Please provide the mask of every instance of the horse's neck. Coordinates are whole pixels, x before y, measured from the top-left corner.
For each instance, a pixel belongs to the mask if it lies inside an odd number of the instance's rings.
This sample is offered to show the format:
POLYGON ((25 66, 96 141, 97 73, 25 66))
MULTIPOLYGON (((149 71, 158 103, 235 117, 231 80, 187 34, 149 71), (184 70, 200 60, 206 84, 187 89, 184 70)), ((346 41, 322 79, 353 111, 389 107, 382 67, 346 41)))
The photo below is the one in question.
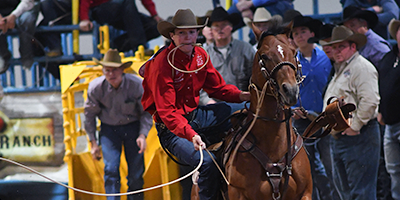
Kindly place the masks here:
MULTIPOLYGON (((277 105, 276 100, 272 101, 266 101, 261 108, 258 114, 259 118, 260 117, 264 119, 258 119, 254 125, 251 132, 255 137, 257 141, 258 147, 265 151, 272 152, 286 151, 285 149, 281 148, 283 144, 287 143, 287 123, 289 123, 289 131, 292 132, 292 126, 290 120, 286 122, 285 119, 291 116, 285 116, 284 110, 277 105), (266 120, 266 118, 270 119, 272 120, 266 120)), ((255 113, 257 108, 250 106, 250 109, 255 113)))

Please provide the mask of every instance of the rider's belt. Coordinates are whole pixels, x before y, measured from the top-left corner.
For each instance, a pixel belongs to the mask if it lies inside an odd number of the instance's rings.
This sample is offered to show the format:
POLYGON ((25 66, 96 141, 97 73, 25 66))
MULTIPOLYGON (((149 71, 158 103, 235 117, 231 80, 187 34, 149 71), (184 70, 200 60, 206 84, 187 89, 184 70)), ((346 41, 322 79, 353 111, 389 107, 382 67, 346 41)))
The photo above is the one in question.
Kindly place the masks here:
MULTIPOLYGON (((195 116, 196 110, 193 111, 186 115, 183 115, 184 118, 187 119, 188 123, 192 122, 195 116)), ((166 125, 160 120, 161 121, 156 123, 156 127, 161 128, 159 129, 163 130, 167 129, 166 125)))

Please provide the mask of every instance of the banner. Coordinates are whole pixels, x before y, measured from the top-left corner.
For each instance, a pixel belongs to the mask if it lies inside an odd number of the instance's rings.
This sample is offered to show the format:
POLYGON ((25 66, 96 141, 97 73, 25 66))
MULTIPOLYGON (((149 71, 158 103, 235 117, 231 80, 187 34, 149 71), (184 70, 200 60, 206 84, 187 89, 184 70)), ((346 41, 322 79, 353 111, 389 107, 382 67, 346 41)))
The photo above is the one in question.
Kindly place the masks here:
POLYGON ((0 111, 0 152, 1 156, 10 159, 21 162, 40 162, 49 161, 54 155, 54 141, 53 118, 32 118, 14 119, 10 119, 0 111))

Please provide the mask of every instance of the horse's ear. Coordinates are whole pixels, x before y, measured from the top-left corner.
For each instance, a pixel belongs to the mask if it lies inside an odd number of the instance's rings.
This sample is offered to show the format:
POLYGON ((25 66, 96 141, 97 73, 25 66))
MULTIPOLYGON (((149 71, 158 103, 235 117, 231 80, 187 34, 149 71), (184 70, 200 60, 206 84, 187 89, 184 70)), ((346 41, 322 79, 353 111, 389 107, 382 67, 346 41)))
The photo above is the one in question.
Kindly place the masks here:
POLYGON ((293 26, 293 21, 291 21, 287 26, 283 27, 283 33, 289 38, 291 34, 293 26))
POLYGON ((255 23, 251 23, 252 29, 256 37, 256 38, 258 42, 261 36, 262 32, 263 31, 259 30, 260 29, 253 24, 255 23))

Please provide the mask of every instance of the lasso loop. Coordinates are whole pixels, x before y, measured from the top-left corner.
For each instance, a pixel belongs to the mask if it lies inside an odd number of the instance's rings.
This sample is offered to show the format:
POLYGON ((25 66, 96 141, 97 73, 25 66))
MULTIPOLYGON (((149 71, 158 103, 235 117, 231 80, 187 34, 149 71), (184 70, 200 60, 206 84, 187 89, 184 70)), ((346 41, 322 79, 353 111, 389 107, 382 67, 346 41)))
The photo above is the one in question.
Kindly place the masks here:
POLYGON ((208 63, 210 58, 209 54, 205 51, 207 55, 207 59, 205 63, 199 68, 194 70, 188 71, 180 69, 175 66, 174 66, 173 62, 175 57, 175 54, 178 48, 185 45, 191 45, 200 47, 204 49, 201 45, 202 44, 196 43, 192 43, 190 44, 181 44, 175 47, 169 52, 167 56, 167 60, 170 66, 174 69, 180 72, 185 73, 193 73, 198 71, 204 68, 208 63), (172 54, 172 58, 170 58, 171 52, 172 54), (171 61, 172 59, 172 63, 171 61))
POLYGON ((201 166, 203 162, 203 151, 199 149, 200 155, 200 161, 197 167, 192 171, 184 176, 181 177, 170 182, 155 186, 139 190, 124 193, 120 193, 108 194, 92 192, 72 187, 50 178, 35 170, 15 161, 1 157, 0 156, 0 160, 2 160, 13 164, 23 168, 44 178, 52 182, 77 192, 98 196, 119 196, 130 195, 152 190, 160 188, 169 185, 171 185, 185 179, 193 174, 197 171, 198 171, 201 166))

